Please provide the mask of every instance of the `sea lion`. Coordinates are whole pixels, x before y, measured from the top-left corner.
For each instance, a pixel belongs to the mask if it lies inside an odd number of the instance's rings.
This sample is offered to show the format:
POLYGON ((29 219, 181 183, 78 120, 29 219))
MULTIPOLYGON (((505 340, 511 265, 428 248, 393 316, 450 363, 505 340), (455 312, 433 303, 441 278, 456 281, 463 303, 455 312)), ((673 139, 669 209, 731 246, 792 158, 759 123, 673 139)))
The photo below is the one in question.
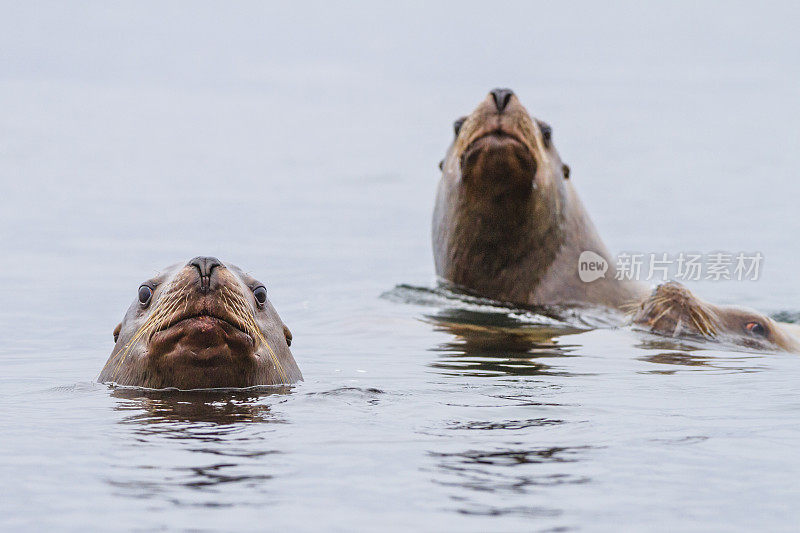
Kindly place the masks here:
POLYGON ((114 331, 115 346, 97 381, 150 388, 172 388, 185 389, 246 387, 261 385, 290 384, 303 379, 289 348, 293 337, 269 301, 264 285, 235 266, 213 257, 197 257, 184 264, 173 265, 140 285, 137 296, 124 318, 114 331))
POLYGON ((554 145, 551 126, 530 116, 511 89, 493 89, 469 116, 460 118, 454 123, 455 138, 440 165, 441 174, 433 216, 433 250, 437 276, 462 291, 518 306, 576 306, 593 305, 622 310, 637 309, 632 323, 658 333, 680 336, 712 338, 756 348, 800 351, 798 327, 777 322, 752 310, 737 307, 717 306, 699 300, 680 284, 665 284, 651 294, 647 284, 617 279, 616 266, 571 183, 569 167, 563 163, 554 145), (583 282, 579 274, 579 259, 583 252, 595 252, 608 266, 604 276, 583 282))
POLYGON ((440 165, 442 172, 433 217, 433 248, 437 276, 464 291, 521 306, 561 305, 597 305, 618 309, 646 297, 649 288, 638 282, 617 280, 613 261, 573 187, 568 166, 562 162, 554 145, 550 126, 531 117, 511 89, 493 89, 470 115, 454 122, 455 138, 440 165), (586 250, 600 255, 608 266, 605 276, 590 282, 581 281, 578 270, 579 257, 586 250))
POLYGON ((791 331, 792 325, 779 323, 766 316, 748 308, 735 306, 719 306, 701 300, 679 282, 667 282, 655 288, 650 295, 635 308, 632 320, 633 324, 645 328, 653 333, 677 337, 708 339, 739 345, 758 350, 783 350, 793 352, 800 352, 800 341, 791 331))

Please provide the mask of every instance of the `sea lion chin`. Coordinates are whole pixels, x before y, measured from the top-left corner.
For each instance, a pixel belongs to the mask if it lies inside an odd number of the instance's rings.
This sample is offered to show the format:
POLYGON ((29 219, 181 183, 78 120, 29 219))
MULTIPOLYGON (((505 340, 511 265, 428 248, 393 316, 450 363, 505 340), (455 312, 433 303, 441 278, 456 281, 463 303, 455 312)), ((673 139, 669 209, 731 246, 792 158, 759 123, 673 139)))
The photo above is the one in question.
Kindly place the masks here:
POLYGON ((292 337, 268 299, 266 289, 262 284, 233 265, 225 264, 213 257, 197 257, 187 263, 169 267, 157 276, 140 284, 137 296, 120 325, 114 330, 115 346, 97 381, 152 388, 171 388, 188 389, 287 384, 303 379, 289 349, 292 337))
POLYGON ((551 126, 532 117, 510 89, 493 89, 470 115, 457 120, 454 125, 455 137, 440 166, 442 171, 434 210, 432 238, 436 271, 441 280, 464 291, 515 305, 595 305, 620 308, 633 299, 646 297, 647 287, 640 283, 616 279, 614 263, 583 206, 572 184, 569 167, 562 162, 553 142, 551 126), (591 251, 602 257, 610 266, 604 277, 590 283, 581 281, 578 271, 579 257, 583 251, 591 251))

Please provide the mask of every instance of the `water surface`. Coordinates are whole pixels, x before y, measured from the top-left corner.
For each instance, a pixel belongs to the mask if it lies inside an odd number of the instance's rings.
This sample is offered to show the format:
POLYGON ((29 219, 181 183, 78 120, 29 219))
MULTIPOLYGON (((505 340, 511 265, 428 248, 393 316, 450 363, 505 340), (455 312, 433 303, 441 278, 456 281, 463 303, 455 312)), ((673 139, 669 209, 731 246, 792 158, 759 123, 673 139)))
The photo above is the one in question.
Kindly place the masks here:
POLYGON ((0 291, 0 525, 3 529, 242 530, 608 530, 793 530, 797 524, 800 359, 790 354, 760 354, 671 341, 619 328, 594 328, 410 289, 435 287, 428 232, 439 163, 452 134, 451 124, 495 86, 512 86, 533 114, 553 124, 555 141, 589 210, 611 249, 648 252, 762 251, 766 267, 759 282, 694 284, 707 299, 796 316, 800 294, 796 276, 799 142, 797 7, 686 3, 669 7, 511 4, 503 11, 484 3, 337 8, 311 3, 290 8, 282 5, 143 4, 7 6, 0 30, 0 241, 4 255, 0 291), (179 394, 108 388, 93 382, 112 348, 112 332, 142 282, 161 267, 198 255, 214 255, 241 266, 266 283, 271 299, 294 335, 293 352, 307 380, 292 388, 179 394))

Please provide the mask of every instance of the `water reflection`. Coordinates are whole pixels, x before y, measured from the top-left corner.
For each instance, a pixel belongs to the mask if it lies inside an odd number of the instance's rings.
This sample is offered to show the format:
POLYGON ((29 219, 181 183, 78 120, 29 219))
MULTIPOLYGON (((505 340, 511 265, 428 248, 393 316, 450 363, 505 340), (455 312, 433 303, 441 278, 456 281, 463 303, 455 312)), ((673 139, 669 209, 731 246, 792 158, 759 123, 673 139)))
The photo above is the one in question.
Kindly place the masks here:
POLYGON ((232 463, 216 463, 202 466, 194 466, 157 469, 153 467, 141 466, 129 472, 123 477, 106 479, 106 483, 115 489, 117 495, 141 499, 150 499, 161 500, 171 505, 179 506, 210 507, 235 507, 243 503, 235 501, 222 501, 214 496, 223 485, 230 485, 242 490, 261 490, 265 481, 271 480, 274 476, 270 474, 260 474, 249 471, 241 465, 232 463), (137 475, 151 477, 136 479, 137 475))
MULTIPOLYGON (((637 358, 638 360, 659 365, 669 365, 675 367, 684 367, 683 371, 714 371, 737 372, 756 372, 764 369, 754 364, 754 360, 762 359, 761 355, 751 354, 743 355, 727 353, 722 354, 703 348, 701 342, 694 343, 683 339, 660 338, 641 341, 635 347, 648 351, 646 355, 637 358)), ((670 375, 675 374, 682 369, 672 368, 646 371, 641 373, 670 375)))
POLYGON ((443 354, 442 358, 430 365, 447 375, 474 376, 514 375, 521 376, 544 375, 568 375, 568 373, 554 369, 546 360, 566 356, 574 350, 576 346, 563 343, 561 337, 579 333, 586 330, 570 326, 549 325, 543 326, 529 326, 509 314, 484 312, 461 309, 446 309, 425 317, 434 325, 434 330, 447 332, 453 335, 453 339, 439 345, 432 350, 443 354))
POLYGON ((123 400, 114 408, 119 411, 133 411, 133 414, 123 419, 122 423, 157 424, 167 422, 206 423, 225 425, 241 423, 280 422, 271 412, 269 406, 263 402, 264 397, 289 394, 292 387, 276 387, 272 388, 233 390, 178 391, 174 390, 151 390, 132 388, 115 388, 111 396, 123 400))

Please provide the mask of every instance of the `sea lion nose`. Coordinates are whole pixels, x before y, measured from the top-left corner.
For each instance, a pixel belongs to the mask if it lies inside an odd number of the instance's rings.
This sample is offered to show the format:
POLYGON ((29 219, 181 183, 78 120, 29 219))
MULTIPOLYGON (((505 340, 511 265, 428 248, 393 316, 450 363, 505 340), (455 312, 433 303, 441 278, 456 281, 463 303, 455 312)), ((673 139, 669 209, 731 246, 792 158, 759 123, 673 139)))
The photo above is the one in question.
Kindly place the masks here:
POLYGON ((201 277, 205 277, 209 276, 214 268, 222 265, 221 261, 215 257, 208 257, 198 256, 189 261, 187 265, 196 267, 200 273, 201 277))
POLYGON ((510 101, 510 100, 514 93, 511 89, 505 88, 496 88, 490 91, 490 93, 494 100, 496 107, 500 113, 502 113, 510 101))
POLYGON ((210 278, 213 271, 216 267, 223 266, 220 260, 214 257, 209 257, 199 256, 194 258, 187 263, 187 266, 194 266, 198 271, 200 275, 201 287, 202 292, 208 291, 210 284, 210 278))

